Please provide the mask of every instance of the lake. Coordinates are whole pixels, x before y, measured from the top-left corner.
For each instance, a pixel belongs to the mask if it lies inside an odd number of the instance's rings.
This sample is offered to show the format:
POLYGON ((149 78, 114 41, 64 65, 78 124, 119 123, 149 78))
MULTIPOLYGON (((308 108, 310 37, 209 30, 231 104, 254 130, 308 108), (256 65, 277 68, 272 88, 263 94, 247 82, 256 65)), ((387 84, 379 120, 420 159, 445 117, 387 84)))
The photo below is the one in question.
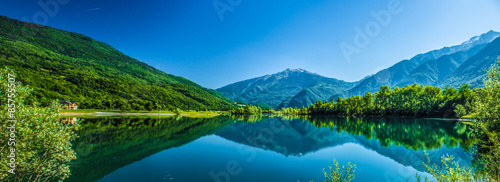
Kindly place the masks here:
POLYGON ((306 182, 311 180, 324 181, 323 169, 333 165, 334 158, 343 166, 350 162, 356 164, 355 181, 405 181, 405 177, 413 177, 417 173, 428 176, 421 164, 427 161, 425 151, 430 161, 438 164, 444 154, 453 155, 461 165, 468 165, 473 157, 466 151, 473 143, 468 126, 455 120, 437 119, 364 118, 342 117, 284 117, 244 116, 236 117, 222 116, 210 118, 173 117, 108 117, 84 119, 78 133, 79 137, 73 146, 79 158, 72 163, 72 175, 67 181, 155 181, 190 182, 194 181, 229 182, 301 181, 306 182))

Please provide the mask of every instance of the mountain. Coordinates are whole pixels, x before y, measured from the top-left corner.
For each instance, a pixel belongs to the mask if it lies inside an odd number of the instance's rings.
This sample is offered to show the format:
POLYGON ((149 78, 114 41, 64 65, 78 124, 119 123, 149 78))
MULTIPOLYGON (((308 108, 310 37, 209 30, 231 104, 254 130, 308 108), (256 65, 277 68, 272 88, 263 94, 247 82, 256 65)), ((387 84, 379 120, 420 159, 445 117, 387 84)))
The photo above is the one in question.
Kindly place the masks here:
POLYGON ((340 80, 329 78, 301 69, 287 69, 287 70, 274 74, 255 78, 231 84, 218 89, 216 90, 231 100, 244 102, 250 104, 264 103, 274 108, 283 107, 306 106, 318 100, 325 100, 329 98, 329 96, 340 93, 352 87, 357 83, 353 82, 347 82, 340 80))
POLYGON ((28 101, 38 101, 45 106, 55 99, 67 100, 79 103, 80 108, 140 110, 145 109, 156 109, 161 107, 165 109, 224 109, 233 107, 229 100, 214 90, 205 88, 187 79, 165 73, 146 64, 128 56, 108 45, 81 34, 60 30, 46 26, 11 19, 0 15, 0 65, 14 69, 17 75, 17 80, 33 88, 34 97, 28 99, 28 101))
MULTIPOLYGON (((500 33, 492 31, 486 33, 479 36, 476 36, 465 42, 459 45, 444 48, 417 55, 410 59, 401 61, 386 69, 380 71, 371 77, 366 79, 353 88, 346 92, 337 96, 343 96, 362 95, 366 92, 377 92, 381 86, 388 85, 392 87, 397 85, 401 82, 408 83, 412 83, 412 81, 420 81, 418 74, 418 72, 416 73, 406 80, 403 80, 422 64, 428 61, 435 60, 443 56, 465 51, 466 52, 476 47, 476 46, 489 43, 499 36, 500 33)), ((457 63, 451 63, 454 61, 448 61, 450 65, 457 64, 464 58, 459 58, 461 55, 454 55, 454 57, 444 58, 442 59, 452 59, 457 63)), ((429 65, 424 66, 423 69, 427 66, 433 67, 433 63, 429 63, 429 65)), ((437 73, 430 77, 438 76, 441 74, 437 73)), ((437 68, 427 68, 434 71, 437 68)), ((423 79, 425 83, 429 80, 423 79)))
POLYGON ((483 80, 488 70, 496 61, 499 56, 500 58, 500 38, 497 38, 492 42, 485 47, 475 55, 470 58, 463 63, 451 74, 445 78, 439 81, 436 85, 441 87, 445 86, 458 87, 462 83, 469 83, 471 87, 479 87, 483 85, 483 80))
POLYGON ((491 58, 494 54, 494 48, 490 48, 484 52, 489 43, 499 37, 500 33, 492 31, 490 31, 479 36, 475 36, 459 45, 444 48, 417 55, 410 59, 401 61, 390 67, 380 71, 373 75, 368 76, 357 82, 346 82, 330 78, 326 78, 300 69, 294 70, 288 69, 282 72, 239 82, 217 89, 222 94, 230 99, 251 104, 265 103, 273 108, 296 107, 307 106, 319 100, 324 101, 341 97, 346 97, 354 95, 363 95, 367 92, 377 92, 381 86, 388 85, 392 87, 397 86, 401 87, 415 83, 434 86, 439 85, 443 87, 447 85, 457 87, 465 82, 469 83, 473 86, 478 86, 482 84, 482 79, 486 72, 476 69, 484 69, 493 64, 495 59, 491 58), (470 68, 460 68, 463 64, 470 68), (475 56, 479 54, 484 56, 475 56))
POLYGON ((468 50, 455 53, 450 55, 446 55, 436 59, 425 62, 418 67, 414 70, 406 77, 402 81, 397 84, 397 86, 402 87, 406 85, 411 85, 415 83, 419 84, 428 85, 435 85, 437 81, 441 80, 455 71, 461 64, 474 55, 488 44, 480 44, 468 50))

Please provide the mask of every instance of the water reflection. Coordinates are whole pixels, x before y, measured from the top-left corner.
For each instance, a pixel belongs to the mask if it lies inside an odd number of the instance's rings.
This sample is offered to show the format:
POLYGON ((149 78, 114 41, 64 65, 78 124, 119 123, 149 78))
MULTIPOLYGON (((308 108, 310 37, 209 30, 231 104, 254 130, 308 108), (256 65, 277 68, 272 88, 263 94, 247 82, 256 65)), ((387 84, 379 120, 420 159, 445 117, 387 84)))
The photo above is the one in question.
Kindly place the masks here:
POLYGON ((169 148, 181 146, 194 140, 202 136, 212 134, 219 130, 230 122, 231 118, 225 117, 221 117, 205 119, 198 119, 172 116, 172 117, 157 118, 143 117, 114 117, 92 118, 84 119, 79 131, 77 132, 79 137, 74 144, 73 147, 77 154, 77 160, 73 162, 72 169, 72 176, 66 181, 95 181, 116 170, 127 165, 169 148))
MULTIPOLYGON (((218 163, 226 163, 225 158, 238 159, 237 153, 241 144, 265 151, 258 151, 260 159, 267 159, 261 162, 255 162, 247 167, 245 172, 234 181, 252 181, 252 176, 261 175, 263 169, 272 165, 278 166, 277 172, 266 174, 266 179, 284 179, 286 174, 293 181, 298 179, 305 180, 312 179, 321 180, 321 169, 328 166, 333 158, 339 155, 322 154, 327 151, 370 154, 372 161, 385 161, 386 166, 379 166, 359 172, 358 180, 367 179, 383 171, 395 170, 394 165, 380 157, 384 156, 401 165, 424 171, 421 165, 425 160, 424 149, 428 151, 431 162, 439 162, 441 156, 445 154, 454 155, 462 165, 470 163, 471 156, 462 149, 474 144, 467 126, 451 120, 405 119, 372 118, 288 117, 247 116, 231 117, 220 116, 215 118, 199 119, 180 117, 151 118, 145 117, 112 117, 85 119, 78 133, 80 138, 73 144, 78 156, 72 167, 72 175, 68 181, 94 181, 100 179, 104 181, 128 180, 133 181, 130 177, 135 175, 139 179, 149 177, 154 180, 167 179, 161 170, 167 167, 165 163, 156 163, 150 161, 176 160, 181 161, 168 168, 177 169, 177 175, 185 176, 185 181, 202 179, 210 181, 208 173, 217 169, 218 163), (303 168, 290 168, 289 163, 296 163, 297 160, 305 162, 303 168), (327 157, 326 161, 314 162, 319 154, 327 157), (303 172, 292 175, 286 170, 298 170, 303 172), (153 166, 156 170, 143 171, 145 166, 153 166), (232 142, 223 141, 213 136, 219 136, 232 142), (200 178, 189 178, 189 176, 200 176, 200 178), (141 164, 144 160, 149 161, 147 164, 141 164), (132 164, 143 167, 134 168, 132 164), (198 161, 189 160, 198 157, 198 161), (275 156, 274 152, 284 157, 275 156), (337 151, 341 149, 350 151, 337 151), (133 173, 140 173, 145 176, 133 173)), ((365 156, 350 156, 364 160, 365 156)), ((177 177, 175 181, 184 181, 177 177)))
POLYGON ((414 119, 384 118, 351 118, 313 117, 296 119, 290 118, 272 117, 263 119, 258 122, 251 122, 235 124, 228 126, 215 134, 238 143, 269 150, 275 151, 287 156, 300 156, 326 148, 338 146, 350 143, 355 143, 392 159, 406 166, 411 166, 420 171, 425 171, 421 164, 426 161, 424 150, 428 152, 431 162, 439 163, 441 156, 445 154, 454 155, 463 166, 471 162, 471 155, 463 150, 472 146, 473 140, 470 136, 471 132, 466 125, 452 120, 414 119))

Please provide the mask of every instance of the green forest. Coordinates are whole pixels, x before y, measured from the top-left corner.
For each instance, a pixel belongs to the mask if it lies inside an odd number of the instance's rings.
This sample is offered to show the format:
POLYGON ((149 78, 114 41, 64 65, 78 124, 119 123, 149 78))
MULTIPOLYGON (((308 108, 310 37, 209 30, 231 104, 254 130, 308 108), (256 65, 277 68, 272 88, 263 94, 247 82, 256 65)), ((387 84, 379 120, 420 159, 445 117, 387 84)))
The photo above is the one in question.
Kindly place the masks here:
POLYGON ((409 86, 391 88, 388 86, 381 86, 379 92, 372 93, 367 92, 362 96, 353 96, 346 98, 338 97, 337 100, 325 101, 317 101, 309 106, 300 108, 283 108, 279 110, 269 109, 261 109, 257 106, 247 106, 232 110, 232 114, 256 114, 260 113, 283 114, 310 115, 326 115, 349 116, 398 116, 421 117, 437 117, 441 118, 460 117, 473 113, 471 105, 474 100, 477 100, 477 93, 481 89, 471 90, 468 84, 462 84, 459 90, 448 86, 443 89, 438 87, 413 84, 409 86))
POLYGON ((405 86, 402 88, 396 87, 392 89, 388 86, 382 86, 379 92, 372 93, 367 92, 362 96, 353 96, 346 98, 338 97, 336 101, 332 99, 331 101, 318 101, 307 107, 299 108, 283 108, 279 110, 269 109, 262 109, 258 106, 248 105, 232 110, 232 114, 258 114, 262 113, 281 114, 318 115, 362 116, 404 116, 427 117, 460 117, 471 113, 471 103, 476 97, 475 92, 469 88, 469 84, 464 84, 458 89, 447 87, 443 90, 438 87, 413 84, 415 85, 405 86))
POLYGON ((405 116, 440 117, 459 117, 470 113, 471 109, 470 104, 476 97, 474 91, 470 89, 468 84, 464 84, 458 89, 447 87, 442 90, 438 87, 428 86, 414 84, 409 86, 405 86, 401 88, 397 87, 392 89, 388 86, 382 86, 378 92, 374 93, 367 92, 362 96, 353 96, 343 99, 340 96, 336 101, 324 102, 319 101, 305 109, 311 114, 328 114, 339 115, 362 116, 405 116))
POLYGON ((309 115, 325 115, 348 116, 398 116, 421 117, 434 117, 445 118, 460 117, 472 114, 472 103, 478 99, 478 95, 481 91, 480 87, 472 90, 468 84, 464 83, 457 89, 450 87, 441 88, 432 86, 415 84, 407 86, 401 88, 397 87, 391 88, 388 86, 381 86, 378 92, 373 93, 367 92, 362 96, 357 95, 346 98, 339 97, 335 100, 325 101, 317 101, 309 106, 300 108, 282 108, 278 110, 268 108, 264 109, 254 105, 245 105, 239 108, 232 109, 232 114, 259 114, 263 113, 276 114, 309 115))
POLYGON ((177 108, 185 110, 197 110, 214 109, 222 110, 235 107, 226 97, 214 90, 205 88, 184 78, 167 74, 133 58, 127 56, 106 44, 77 33, 68 32, 41 25, 18 21, 0 15, 0 65, 15 70, 19 81, 33 89, 33 96, 28 99, 28 104, 36 101, 45 107, 54 100, 66 100, 79 103, 79 108, 86 109, 152 110, 173 110, 177 108))

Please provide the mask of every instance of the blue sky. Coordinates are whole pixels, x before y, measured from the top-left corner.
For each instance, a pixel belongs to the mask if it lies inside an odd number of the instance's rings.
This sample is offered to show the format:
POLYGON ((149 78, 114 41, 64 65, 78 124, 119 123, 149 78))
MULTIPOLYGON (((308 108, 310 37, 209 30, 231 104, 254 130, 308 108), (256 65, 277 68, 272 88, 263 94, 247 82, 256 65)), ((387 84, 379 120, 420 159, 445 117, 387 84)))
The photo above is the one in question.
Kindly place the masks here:
POLYGON ((349 81, 355 81, 417 54, 447 46, 458 44, 490 30, 500 31, 500 2, 496 0, 374 0, 277 0, 271 1, 251 0, 150 0, 146 1, 134 0, 107 1, 97 0, 41 0, 40 2, 58 3, 57 13, 52 5, 47 11, 34 0, 0 0, 0 15, 22 20, 45 23, 49 26, 86 35, 110 45, 122 52, 165 72, 187 78, 209 88, 217 88, 234 82, 278 72, 290 68, 301 68, 326 76, 349 81), (366 34, 366 26, 372 32, 369 41, 355 47, 356 27, 366 34), (390 12, 390 22, 385 15, 381 24, 371 13, 390 12), (342 52, 341 45, 352 45, 356 50, 348 56, 342 52))

